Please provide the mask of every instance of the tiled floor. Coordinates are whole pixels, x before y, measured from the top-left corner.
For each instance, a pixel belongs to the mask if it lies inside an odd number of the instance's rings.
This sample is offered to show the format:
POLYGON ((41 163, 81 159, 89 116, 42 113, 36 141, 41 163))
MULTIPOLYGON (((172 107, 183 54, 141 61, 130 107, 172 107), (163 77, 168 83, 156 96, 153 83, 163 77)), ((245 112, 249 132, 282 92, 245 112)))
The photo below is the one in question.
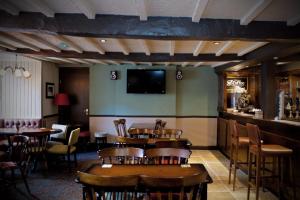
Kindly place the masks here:
MULTIPOLYGON (((203 163, 208 171, 214 182, 208 185, 208 200, 240 200, 247 199, 247 175, 242 172, 239 169, 237 175, 236 189, 234 192, 232 189, 232 184, 228 185, 228 177, 229 173, 228 169, 229 163, 228 159, 221 153, 215 150, 193 150, 191 157, 189 160, 190 163, 203 163)), ((260 200, 273 200, 277 199, 272 193, 268 192, 262 192, 262 189, 260 192, 260 200)), ((255 199, 254 191, 251 191, 250 200, 255 199)))

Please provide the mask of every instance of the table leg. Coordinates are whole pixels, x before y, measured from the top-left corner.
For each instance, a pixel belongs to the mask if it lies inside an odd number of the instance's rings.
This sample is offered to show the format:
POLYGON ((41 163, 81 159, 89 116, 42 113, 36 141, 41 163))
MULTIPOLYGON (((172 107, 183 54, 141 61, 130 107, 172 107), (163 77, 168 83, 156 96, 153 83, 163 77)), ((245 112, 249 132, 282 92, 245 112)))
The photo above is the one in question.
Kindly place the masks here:
POLYGON ((203 200, 207 200, 207 183, 202 183, 201 186, 200 195, 200 199, 203 200))

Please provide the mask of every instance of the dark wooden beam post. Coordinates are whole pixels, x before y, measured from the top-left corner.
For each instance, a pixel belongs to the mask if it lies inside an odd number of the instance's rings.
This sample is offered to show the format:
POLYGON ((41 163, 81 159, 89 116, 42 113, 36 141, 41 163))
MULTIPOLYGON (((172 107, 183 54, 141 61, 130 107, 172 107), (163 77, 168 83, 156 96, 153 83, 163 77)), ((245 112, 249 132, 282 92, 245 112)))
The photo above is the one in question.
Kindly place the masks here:
POLYGON ((261 96, 260 94, 261 100, 261 106, 263 111, 264 119, 274 119, 274 118, 276 114, 276 81, 275 77, 276 69, 276 65, 274 61, 273 60, 269 60, 262 63, 261 70, 261 96))

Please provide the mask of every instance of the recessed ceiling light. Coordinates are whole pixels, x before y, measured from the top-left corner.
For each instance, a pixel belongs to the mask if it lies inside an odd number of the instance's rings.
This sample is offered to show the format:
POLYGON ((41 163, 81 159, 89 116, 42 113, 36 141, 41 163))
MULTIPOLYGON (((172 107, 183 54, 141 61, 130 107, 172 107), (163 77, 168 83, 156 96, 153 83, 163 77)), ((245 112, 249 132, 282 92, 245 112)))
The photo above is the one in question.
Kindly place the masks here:
POLYGON ((219 42, 213 42, 213 44, 218 45, 221 43, 219 42))
POLYGON ((107 41, 104 39, 99 40, 102 42, 100 43, 105 43, 107 41))
POLYGON ((66 49, 70 46, 69 45, 63 42, 61 42, 61 44, 60 42, 58 46, 62 49, 66 49))
POLYGON ((277 60, 279 58, 276 56, 272 58, 275 60, 277 60))

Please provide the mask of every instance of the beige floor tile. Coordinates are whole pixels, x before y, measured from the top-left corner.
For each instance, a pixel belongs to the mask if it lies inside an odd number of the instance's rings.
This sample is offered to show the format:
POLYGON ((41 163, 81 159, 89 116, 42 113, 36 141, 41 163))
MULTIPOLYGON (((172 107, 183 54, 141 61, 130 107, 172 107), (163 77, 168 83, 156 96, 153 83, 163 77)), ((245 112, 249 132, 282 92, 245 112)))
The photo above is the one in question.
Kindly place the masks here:
POLYGON ((208 200, 235 200, 234 196, 229 192, 208 192, 208 200))
POLYGON ((213 183, 208 185, 208 192, 229 192, 229 190, 226 186, 226 183, 224 181, 218 180, 214 180, 214 182, 213 183))
MULTIPOLYGON (((229 165, 229 161, 223 154, 218 151, 200 150, 193 150, 191 156, 190 163, 203 163, 213 180, 213 183, 208 185, 208 200, 247 200, 247 182, 248 178, 247 175, 240 170, 237 170, 236 189, 235 191, 232 191, 232 184, 228 184, 229 170, 228 171, 229 165)), ((260 200, 277 200, 276 196, 269 192, 264 192, 263 193, 261 189, 260 196, 260 200)), ((255 195, 254 190, 251 190, 250 200, 255 200, 255 195)))

